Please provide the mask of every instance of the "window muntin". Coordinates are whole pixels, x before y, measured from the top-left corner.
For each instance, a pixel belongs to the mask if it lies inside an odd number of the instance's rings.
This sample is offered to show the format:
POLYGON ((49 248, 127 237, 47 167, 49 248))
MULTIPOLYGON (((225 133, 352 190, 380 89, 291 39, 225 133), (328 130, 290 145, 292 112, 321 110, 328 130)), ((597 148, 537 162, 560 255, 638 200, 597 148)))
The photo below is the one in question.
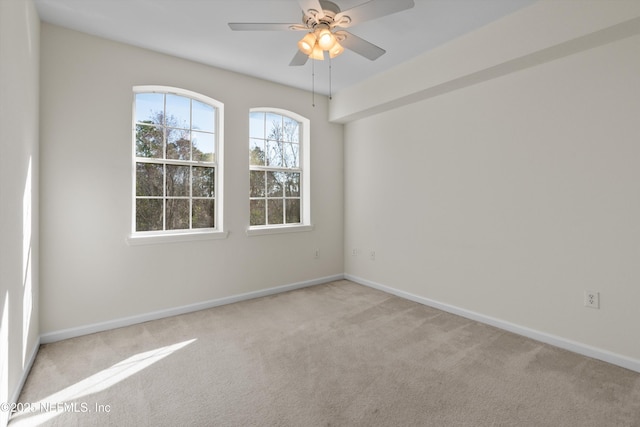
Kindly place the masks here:
POLYGON ((134 88, 134 201, 132 226, 134 233, 159 234, 196 231, 221 231, 221 198, 219 193, 220 183, 221 120, 222 104, 212 99, 193 92, 174 88, 142 86, 134 88))
POLYGON ((249 115, 250 211, 250 229, 265 227, 279 227, 309 224, 308 193, 308 165, 309 121, 295 113, 276 109, 252 109, 249 115))

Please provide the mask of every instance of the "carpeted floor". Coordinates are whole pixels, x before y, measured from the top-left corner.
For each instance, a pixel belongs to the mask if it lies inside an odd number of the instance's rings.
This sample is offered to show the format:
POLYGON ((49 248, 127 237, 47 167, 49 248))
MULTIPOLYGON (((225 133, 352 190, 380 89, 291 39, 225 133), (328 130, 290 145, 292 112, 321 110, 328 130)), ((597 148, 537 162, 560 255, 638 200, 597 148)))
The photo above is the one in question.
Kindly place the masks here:
POLYGON ((21 395, 25 411, 14 415, 10 425, 101 426, 550 426, 640 426, 640 374, 579 355, 346 281, 340 281, 54 343, 42 346, 21 395))

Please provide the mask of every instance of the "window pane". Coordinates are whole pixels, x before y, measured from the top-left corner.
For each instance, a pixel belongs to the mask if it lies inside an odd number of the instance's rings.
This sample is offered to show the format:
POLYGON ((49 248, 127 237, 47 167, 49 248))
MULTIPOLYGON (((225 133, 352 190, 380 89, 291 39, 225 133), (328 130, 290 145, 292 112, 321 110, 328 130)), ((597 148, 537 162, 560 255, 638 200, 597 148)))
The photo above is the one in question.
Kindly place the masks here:
POLYGON ((265 176, 266 172, 260 171, 250 171, 250 197, 265 197, 265 176))
POLYGON ((215 186, 214 177, 215 168, 199 167, 192 167, 192 197, 214 197, 215 186))
POLYGON ((283 173, 279 172, 272 172, 268 171, 267 174, 267 197, 283 197, 283 173))
POLYGON ((190 125, 190 98, 180 96, 171 94, 166 94, 166 126, 184 129, 189 129, 190 125))
POLYGON ((193 156, 193 161, 201 161, 212 162, 214 161, 215 143, 215 138, 214 134, 209 133, 197 132, 192 132, 193 156))
POLYGON ((250 139, 250 165, 265 165, 264 140, 258 139, 250 139))
POLYGON ((167 159, 190 160, 191 144, 189 140, 189 132, 184 130, 166 128, 167 138, 167 159))
POLYGON ((298 143, 299 141, 299 123, 292 119, 287 117, 283 117, 283 141, 289 142, 293 142, 298 143))
POLYGON ((193 200, 192 215, 192 228, 213 228, 215 225, 214 220, 215 204, 215 200, 193 200))
POLYGON ((283 173, 285 193, 285 197, 300 197, 300 173, 283 173))
POLYGON ((185 229, 189 228, 189 199, 166 199, 166 230, 185 229))
POLYGON ((189 166, 166 165, 166 196, 181 197, 189 197, 189 166))
POLYGON ((270 113, 266 113, 266 138, 275 140, 282 141, 282 116, 276 114, 270 113))
POLYGON ((142 125, 137 124, 136 127, 136 156, 140 157, 155 158, 163 158, 163 131, 162 127, 142 125))
POLYGON ((269 140, 267 143, 267 165, 275 167, 282 167, 282 143, 273 140, 269 140))
POLYGON ((136 196, 163 196, 163 164, 136 163, 136 196))
POLYGON ((192 129, 196 129, 205 131, 210 132, 214 132, 215 124, 215 111, 214 107, 192 99, 192 129))
POLYGON ((266 225, 265 218, 266 218, 265 213, 265 200, 250 200, 250 225, 266 225))
POLYGON ((164 107, 164 94, 160 93, 140 93, 135 95, 136 115, 136 122, 163 124, 162 121, 158 122, 157 119, 163 117, 164 107))
POLYGON ((163 204, 162 199, 136 199, 136 231, 149 231, 162 230, 163 226, 163 204))
MULTIPOLYGON (((136 231, 167 230, 198 228, 215 228, 216 190, 217 172, 215 167, 217 144, 222 144, 216 133, 218 109, 204 100, 200 101, 178 91, 178 93, 135 93, 134 149, 137 160, 135 164, 135 211, 136 231)), ((264 138, 264 113, 256 119, 261 123, 264 138)), ((266 189, 266 175, 262 175, 263 197, 266 189)), ((262 210, 266 212, 266 203, 262 210)))
POLYGON ((268 224, 283 224, 283 199, 268 199, 268 224))
POLYGON ((300 223, 300 203, 299 199, 286 199, 285 204, 286 202, 286 223, 290 224, 291 223, 300 223))
POLYGON ((299 168, 299 144, 283 143, 283 166, 289 168, 299 168))
POLYGON ((302 216, 302 190, 301 186, 302 176, 302 130, 303 123, 274 111, 249 112, 250 211, 250 225, 267 225, 300 224, 302 216))
POLYGON ((265 113, 261 112, 251 112, 249 117, 250 121, 250 138, 258 138, 265 139, 265 113))

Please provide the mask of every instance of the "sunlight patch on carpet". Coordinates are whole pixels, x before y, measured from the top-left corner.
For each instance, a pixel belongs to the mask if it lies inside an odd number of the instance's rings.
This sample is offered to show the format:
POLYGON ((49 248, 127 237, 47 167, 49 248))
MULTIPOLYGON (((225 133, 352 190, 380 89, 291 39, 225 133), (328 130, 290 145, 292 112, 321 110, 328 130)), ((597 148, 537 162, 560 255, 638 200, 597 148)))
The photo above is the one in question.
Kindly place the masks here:
POLYGON ((85 396, 100 392, 124 380, 192 343, 196 341, 196 338, 134 355, 112 366, 89 377, 58 392, 54 393, 39 401, 31 404, 21 412, 15 414, 12 418, 12 426, 30 426, 45 422, 67 411, 78 411, 83 412, 85 408, 91 410, 85 402, 77 402, 77 400, 85 396))

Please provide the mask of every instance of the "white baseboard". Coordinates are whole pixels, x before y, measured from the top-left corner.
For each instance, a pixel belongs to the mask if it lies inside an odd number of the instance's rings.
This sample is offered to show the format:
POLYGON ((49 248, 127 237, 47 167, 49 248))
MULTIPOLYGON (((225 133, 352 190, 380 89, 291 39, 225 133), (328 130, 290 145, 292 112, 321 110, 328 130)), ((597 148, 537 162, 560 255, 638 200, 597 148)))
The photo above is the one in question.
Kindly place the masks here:
POLYGON ((311 280, 255 291, 187 305, 152 312, 144 314, 97 323, 56 331, 45 333, 40 336, 40 341, 44 344, 89 334, 145 322, 201 310, 242 301, 289 291, 342 279, 344 278, 344 274, 339 274, 311 280))
MULTIPOLYGON (((339 274, 320 278, 231 296, 124 318, 46 333, 41 335, 39 341, 43 344, 149 321, 261 297, 338 280, 345 279, 413 301, 492 326, 583 355, 632 370, 640 373, 640 360, 635 359, 564 338, 532 329, 489 316, 416 295, 349 274, 339 274)), ((19 387, 15 393, 19 393, 30 370, 26 369, 19 387)), ((32 352, 29 364, 29 369, 37 353, 38 343, 32 352)))
POLYGON ((344 278, 353 282, 386 292, 415 302, 435 308, 511 332, 579 354, 596 359, 638 372, 640 372, 640 360, 635 359, 564 338, 532 329, 495 318, 416 295, 345 273, 344 278))
POLYGON ((29 358, 22 372, 19 383, 17 385, 10 399, 9 403, 16 403, 22 390, 31 369, 36 358, 40 345, 40 338, 38 337, 35 344, 31 350, 29 358))

